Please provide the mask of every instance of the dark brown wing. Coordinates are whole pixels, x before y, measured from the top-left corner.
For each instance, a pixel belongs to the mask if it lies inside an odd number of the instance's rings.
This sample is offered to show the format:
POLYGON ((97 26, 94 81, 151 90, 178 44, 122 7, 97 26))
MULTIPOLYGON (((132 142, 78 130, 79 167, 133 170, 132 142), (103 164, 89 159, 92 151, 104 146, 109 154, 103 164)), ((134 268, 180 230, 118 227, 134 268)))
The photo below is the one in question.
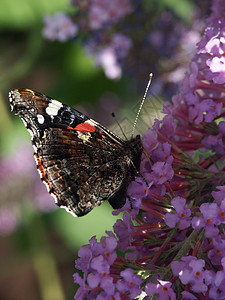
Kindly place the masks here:
POLYGON ((125 201, 127 186, 134 177, 138 164, 137 162, 135 168, 132 162, 140 160, 142 149, 140 139, 135 139, 128 142, 123 141, 96 122, 72 108, 65 105, 58 101, 27 89, 18 89, 10 92, 10 102, 12 110, 19 114, 32 136, 32 143, 35 151, 34 155, 39 173, 43 182, 45 183, 51 195, 55 198, 56 204, 64 208, 75 216, 81 216, 86 214, 96 206, 100 205, 103 201, 108 200, 115 209, 123 206, 125 201))

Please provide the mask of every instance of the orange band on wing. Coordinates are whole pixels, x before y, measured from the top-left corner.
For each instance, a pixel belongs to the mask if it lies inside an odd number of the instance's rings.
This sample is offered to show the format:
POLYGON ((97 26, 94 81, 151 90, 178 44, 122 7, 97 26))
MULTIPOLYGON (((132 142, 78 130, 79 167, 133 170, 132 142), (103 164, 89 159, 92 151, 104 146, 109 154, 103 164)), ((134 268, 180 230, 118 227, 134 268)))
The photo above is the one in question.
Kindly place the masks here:
POLYGON ((89 132, 95 132, 96 130, 95 126, 92 125, 86 122, 82 123, 81 123, 77 125, 74 129, 75 130, 89 132))

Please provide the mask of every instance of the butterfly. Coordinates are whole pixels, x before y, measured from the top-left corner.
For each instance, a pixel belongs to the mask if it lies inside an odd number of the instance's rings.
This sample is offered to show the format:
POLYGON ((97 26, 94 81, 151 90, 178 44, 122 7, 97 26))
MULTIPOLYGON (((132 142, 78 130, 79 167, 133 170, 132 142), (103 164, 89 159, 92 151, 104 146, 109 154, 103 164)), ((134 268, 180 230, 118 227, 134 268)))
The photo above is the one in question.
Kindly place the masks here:
POLYGON ((143 149, 140 136, 124 141, 97 122, 80 112, 56 100, 37 92, 27 89, 16 89, 9 92, 9 98, 11 109, 14 113, 19 115, 32 137, 32 143, 34 150, 34 156, 39 174, 48 191, 54 198, 57 205, 64 208, 69 212, 75 216, 82 216, 88 213, 95 207, 108 200, 112 207, 116 209, 122 208, 126 201, 126 194, 128 186, 135 177, 139 169, 143 149))

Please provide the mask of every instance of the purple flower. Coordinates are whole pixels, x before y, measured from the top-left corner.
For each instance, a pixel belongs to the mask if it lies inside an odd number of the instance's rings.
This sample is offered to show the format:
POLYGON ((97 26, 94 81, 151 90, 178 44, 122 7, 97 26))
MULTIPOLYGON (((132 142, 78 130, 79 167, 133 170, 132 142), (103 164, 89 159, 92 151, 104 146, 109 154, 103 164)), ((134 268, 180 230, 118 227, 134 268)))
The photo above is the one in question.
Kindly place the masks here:
POLYGON ((136 298, 139 294, 140 296, 141 291, 140 287, 139 287, 142 282, 142 281, 138 275, 134 274, 134 272, 133 270, 128 268, 122 271, 121 271, 120 275, 123 279, 118 280, 116 286, 118 290, 121 293, 129 292, 129 297, 132 299, 136 298))
POLYGON ((216 275, 215 276, 215 284, 217 287, 221 285, 222 281, 223 282, 225 283, 225 258, 224 256, 221 260, 221 264, 223 268, 223 270, 221 271, 217 271, 216 275))
POLYGON ((104 259, 109 263, 107 264, 112 265, 117 256, 116 252, 117 242, 116 238, 114 237, 105 237, 105 236, 101 238, 100 243, 102 246, 101 254, 102 253, 104 257, 104 259))
POLYGON ((142 137, 142 143, 144 148, 148 153, 157 147, 158 143, 159 143, 157 139, 157 135, 156 131, 149 129, 146 131, 145 132, 142 137))
POLYGON ((111 42, 111 46, 114 50, 116 54, 117 58, 117 59, 121 59, 126 57, 132 45, 132 42, 130 38, 122 34, 115 34, 112 38, 111 42))
POLYGON ((79 284, 81 286, 83 284, 83 280, 78 273, 74 273, 76 274, 73 274, 73 278, 75 283, 79 284))
POLYGON ((44 20, 45 26, 43 30, 43 36, 48 39, 52 41, 54 40, 58 40, 62 42, 64 42, 71 38, 75 37, 78 31, 78 28, 65 13, 57 13, 56 15, 52 17, 48 15, 44 15, 44 20))
MULTIPOLYGON (((129 199, 123 209, 130 212, 123 215, 123 219, 117 221, 113 227, 119 242, 111 232, 109 238, 102 238, 99 244, 93 239, 93 245, 83 249, 83 253, 80 257, 80 267, 85 270, 83 279, 77 279, 83 287, 81 294, 88 290, 87 298, 99 299, 122 298, 136 298, 144 289, 148 297, 156 294, 158 299, 196 299, 200 297, 207 299, 225 299, 225 239, 223 234, 225 217, 225 178, 224 174, 225 134, 224 109, 225 108, 223 79, 224 71, 221 67, 224 61, 225 41, 224 35, 225 27, 225 19, 224 15, 225 1, 213 0, 213 13, 206 23, 203 37, 197 46, 197 51, 191 63, 190 68, 183 81, 180 93, 174 96, 170 104, 165 104, 163 112, 167 115, 161 120, 155 120, 153 128, 146 131, 142 141, 145 150, 141 159, 140 172, 143 177, 137 177, 128 188, 129 199), (171 265, 173 275, 166 271, 166 282, 162 281, 165 276, 165 270, 170 270, 171 265), (172 204, 175 210, 168 212, 172 204), (135 209, 131 210, 130 200, 135 209), (173 261, 181 257, 181 261, 173 261), (218 184, 217 190, 213 191, 218 184)), ((122 59, 127 55, 131 44, 121 36, 115 38, 116 34, 128 33, 127 29, 115 32, 110 25, 117 20, 108 18, 106 9, 102 16, 98 15, 101 9, 98 7, 96 23, 98 28, 105 26, 104 30, 92 30, 92 49, 96 56, 106 49, 113 52, 113 66, 122 66, 122 59)), ((149 40, 156 47, 160 46, 164 36, 158 31, 158 36, 149 34, 149 40)), ((135 39, 132 38, 132 50, 126 58, 129 60, 135 48, 135 39)), ((82 12, 88 15, 92 2, 85 3, 86 10, 82 12)), ((142 17, 142 9, 134 12, 142 17)), ((167 51, 167 43, 166 46, 160 51, 167 51)), ((189 36, 185 31, 183 38, 189 36)), ((104 0, 97 0, 99 5, 104 0)), ((169 43, 175 43, 172 38, 169 43)), ((132 27, 133 37, 135 32, 132 27)), ((172 81, 171 76, 166 76, 172 81)), ((118 22, 118 28, 122 25, 118 22)), ((199 27, 199 23, 193 26, 199 27)))
POLYGON ((220 115, 222 111, 222 103, 216 103, 212 100, 210 99, 205 100, 201 101, 199 108, 198 116, 195 120, 195 123, 198 124, 204 120, 204 121, 208 122, 212 122, 216 115, 220 115))
POLYGON ((224 201, 225 197, 225 186, 217 186, 217 190, 219 191, 213 191, 212 194, 213 198, 214 198, 218 205, 220 205, 223 199, 224 201))
POLYGON ((212 73, 208 75, 208 79, 212 80, 217 84, 224 84, 225 82, 225 71, 224 73, 225 65, 225 61, 224 57, 219 58, 217 57, 213 57, 213 58, 208 60, 207 63, 208 67, 209 66, 211 72, 212 73))
POLYGON ((121 300, 120 294, 119 292, 115 292, 112 297, 112 295, 107 295, 106 293, 102 292, 100 293, 102 294, 98 294, 96 298, 96 300, 113 300, 111 299, 116 300, 121 300))
POLYGON ((100 28, 108 24, 113 23, 114 23, 127 14, 131 12, 131 5, 129 0, 121 0, 123 1, 118 0, 107 2, 109 1, 103 0, 91 0, 89 11, 90 28, 95 30, 100 28))
POLYGON ((158 296, 157 300, 174 300, 176 299, 176 295, 171 286, 172 286, 172 283, 168 281, 166 281, 158 280, 158 283, 156 284, 151 283, 147 283, 145 287, 145 292, 146 292, 148 296, 152 296, 155 294, 159 295, 158 296))
POLYGON ((192 63, 191 61, 190 68, 191 72, 189 80, 190 88, 193 89, 196 87, 196 82, 198 75, 199 68, 198 64, 194 61, 192 63))
POLYGON ((193 217, 192 222, 192 227, 197 230, 198 230, 204 227, 205 229, 205 236, 208 237, 213 237, 217 235, 219 231, 217 227, 214 225, 218 225, 219 223, 218 217, 219 213, 219 208, 217 204, 215 203, 204 203, 200 206, 200 210, 203 216, 204 217, 193 217))
POLYGON ((136 177, 134 182, 133 180, 128 187, 127 192, 128 197, 124 206, 120 209, 115 212, 113 212, 113 215, 118 215, 118 213, 126 211, 131 209, 132 206, 132 210, 129 213, 129 215, 133 218, 135 218, 138 213, 142 202, 142 198, 146 196, 147 196, 149 188, 151 187, 151 183, 147 186, 146 182, 140 177, 136 177))
POLYGON ((136 181, 132 181, 128 188, 128 195, 134 197, 132 198, 138 199, 143 197, 147 195, 147 185, 145 181, 140 177, 138 177, 134 180, 136 181))
POLYGON ((200 98, 198 94, 193 92, 188 91, 190 92, 185 93, 184 98, 185 101, 188 106, 189 110, 189 120, 191 121, 195 120, 196 125, 196 119, 199 113, 200 98))
POLYGON ((122 68, 121 63, 128 54, 132 45, 132 39, 121 32, 109 32, 107 29, 131 11, 131 5, 129 0, 116 0, 112 2, 109 2, 105 0, 92 0, 83 5, 80 3, 73 4, 80 8, 76 15, 78 20, 81 32, 84 32, 87 37, 84 42, 84 46, 88 55, 94 58, 96 66, 102 67, 106 76, 111 79, 117 79, 121 77, 122 73, 122 68), (88 15, 89 19, 87 21, 86 19, 88 15), (87 30, 90 35, 87 35, 87 30))
POLYGON ((76 268, 82 270, 83 272, 87 271, 90 267, 90 264, 92 257, 99 254, 99 251, 95 251, 95 245, 99 245, 98 244, 96 237, 94 236, 89 240, 90 244, 86 245, 84 245, 79 249, 78 253, 79 257, 76 261, 76 268))
POLYGON ((224 136, 225 132, 225 121, 221 121, 218 125, 219 132, 223 134, 224 136))
POLYGON ((205 273, 205 283, 210 287, 209 290, 206 295, 209 299, 218 299, 216 300, 222 299, 220 300, 224 299, 225 295, 224 276, 225 275, 220 272, 222 271, 218 271, 216 274, 214 271, 210 270, 206 270, 205 273))
POLYGON ((198 293, 207 291, 207 287, 205 283, 204 282, 204 272, 203 268, 205 265, 205 261, 201 259, 197 260, 196 257, 192 257, 188 256, 189 257, 183 257, 181 262, 176 261, 172 262, 171 266, 173 271, 174 275, 178 275, 180 279, 183 284, 191 284, 191 288, 193 291, 198 293))
POLYGON ((191 212, 189 208, 185 208, 186 203, 186 199, 185 199, 181 197, 175 197, 171 202, 176 211, 176 213, 167 213, 164 218, 166 223, 169 227, 174 228, 177 222, 179 222, 178 227, 181 230, 186 228, 190 226, 191 222, 189 219, 191 215, 191 212))
POLYGON ((185 291, 183 291, 182 294, 182 300, 197 300, 197 299, 194 295, 189 292, 185 291))
POLYGON ((212 100, 211 99, 201 100, 198 94, 196 93, 186 93, 185 98, 186 102, 189 107, 189 117, 190 121, 194 120, 196 124, 200 124, 203 120, 207 122, 211 122, 216 116, 221 114, 222 108, 222 103, 216 103, 212 100))
POLYGON ((171 150, 171 144, 170 144, 167 142, 162 144, 152 151, 152 156, 151 156, 153 161, 155 162, 160 161, 166 162, 171 164, 172 162, 171 150))
POLYGON ((189 261, 190 263, 193 259, 197 259, 195 257, 191 256, 183 256, 181 259, 181 261, 173 261, 171 264, 172 271, 175 276, 179 276, 182 275, 184 269, 188 267, 189 265, 189 261))
POLYGON ((103 290, 105 294, 109 295, 113 295, 115 291, 115 286, 113 282, 113 279, 110 275, 110 267, 116 259, 117 255, 115 251, 117 244, 117 240, 111 232, 108 232, 109 236, 100 238, 102 239, 98 243, 96 237, 92 237, 89 241, 90 244, 81 247, 78 253, 79 257, 76 261, 76 268, 82 270, 84 273, 84 277, 83 279, 77 275, 74 275, 74 281, 80 285, 82 284, 81 288, 77 292, 75 299, 79 299, 79 295, 83 294, 86 295, 89 291, 97 289, 103 290), (88 284, 86 286, 86 279, 88 284))
POLYGON ((120 60, 127 56, 132 44, 130 39, 124 35, 120 34, 115 34, 112 38, 111 42, 106 46, 102 49, 98 49, 94 46, 92 50, 91 51, 90 44, 87 44, 87 50, 91 56, 96 56, 96 65, 102 67, 104 71, 106 76, 111 79, 116 79, 121 77, 122 73, 121 65, 119 64, 120 60))
POLYGON ((213 238, 213 249, 209 250, 208 255, 209 258, 214 265, 219 265, 221 264, 221 260, 224 256, 225 258, 225 241, 223 236, 219 235, 217 237, 213 238))
POLYGON ((147 193, 151 185, 150 183, 148 188, 145 182, 141 177, 137 177, 134 182, 133 180, 128 187, 127 192, 127 197, 126 202, 123 207, 112 212, 113 215, 117 215, 121 213, 121 212, 125 212, 129 211, 129 213, 130 217, 135 218, 138 213, 141 206, 142 199, 147 193))
POLYGON ((217 19, 222 19, 223 17, 223 12, 224 0, 216 0, 218 1, 213 1, 212 4, 211 9, 212 13, 209 19, 210 22, 216 22, 219 20, 217 19), (222 7, 222 11, 221 9, 222 7))
POLYGON ((88 240, 90 244, 86 245, 84 245, 80 248, 78 253, 79 257, 76 261, 76 268, 81 270, 84 272, 88 270, 90 270, 90 266, 92 263, 93 259, 99 256, 99 255, 103 257, 108 264, 110 265, 113 263, 117 256, 115 250, 116 250, 117 242, 116 238, 114 236, 104 237, 101 238, 100 243, 97 240, 95 236, 88 240))
POLYGON ((157 130, 161 131, 159 132, 164 135, 168 138, 173 138, 176 129, 176 125, 172 116, 171 115, 167 115, 162 119, 164 120, 160 121, 156 119, 154 125, 153 124, 153 129, 157 131, 157 130), (161 124, 161 129, 160 127, 161 124))
POLYGON ((202 145, 207 149, 209 149, 221 155, 224 155, 225 151, 225 145, 223 139, 223 135, 208 135, 202 139, 202 145))
POLYGON ((106 261, 102 255, 100 255, 98 256, 93 258, 91 262, 90 267, 93 271, 88 275, 87 280, 88 283, 91 288, 96 288, 101 282, 103 280, 106 278, 107 280, 112 277, 106 276, 109 274, 110 266, 107 261, 106 261))
POLYGON ((207 43, 204 48, 206 49, 201 52, 205 53, 204 52, 209 54, 212 55, 219 57, 223 56, 225 51, 225 39, 224 37, 218 38, 215 36, 213 36, 207 43))
POLYGON ((212 80, 217 84, 223 84, 225 81, 225 71, 224 73, 225 63, 224 55, 225 49, 225 39, 224 37, 216 38, 215 36, 209 40, 205 47, 205 52, 210 54, 211 58, 208 59, 206 63, 209 67, 210 72, 207 73, 207 78, 208 80, 212 80))
POLYGON ((174 172, 172 168, 171 164, 164 162, 156 162, 152 167, 152 171, 151 177, 148 178, 151 179, 157 184, 162 184, 167 181, 172 179, 174 174, 174 172))
POLYGON ((121 67, 118 62, 116 54, 113 48, 109 46, 109 47, 106 48, 99 52, 96 60, 96 64, 99 66, 102 66, 107 77, 111 79, 116 79, 121 77, 122 72, 121 67))
POLYGON ((218 225, 222 223, 225 223, 225 199, 223 199, 219 207, 218 216, 218 225))
POLYGON ((78 274, 79 273, 76 273, 73 275, 74 283, 76 283, 80 286, 79 287, 74 298, 75 300, 84 299, 88 293, 88 290, 86 288, 85 280, 81 278, 78 274))
POLYGON ((124 213, 123 216, 123 220, 118 219, 114 225, 113 228, 119 240, 118 245, 118 249, 121 251, 125 251, 130 245, 131 247, 132 235, 132 234, 134 230, 134 226, 133 225, 129 214, 124 213))
POLYGON ((207 298, 211 299, 220 300, 224 300, 225 298, 225 286, 224 281, 221 285, 217 286, 216 285, 213 281, 211 285, 210 284, 210 289, 208 295, 210 296, 207 298))

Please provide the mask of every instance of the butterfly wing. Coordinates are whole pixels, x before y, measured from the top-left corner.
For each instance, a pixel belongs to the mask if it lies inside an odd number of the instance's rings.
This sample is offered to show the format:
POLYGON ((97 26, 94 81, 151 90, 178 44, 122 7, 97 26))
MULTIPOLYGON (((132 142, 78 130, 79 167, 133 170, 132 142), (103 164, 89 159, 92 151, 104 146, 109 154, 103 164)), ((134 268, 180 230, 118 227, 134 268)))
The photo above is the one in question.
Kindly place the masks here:
POLYGON ((96 206, 100 205, 103 201, 108 200, 114 208, 122 207, 125 201, 127 186, 134 176, 135 169, 133 165, 130 150, 130 144, 125 142, 102 126, 76 110, 44 95, 27 89, 17 89, 10 92, 9 96, 11 108, 16 114, 19 114, 25 125, 31 134, 34 151, 34 155, 39 173, 41 178, 51 195, 55 198, 56 204, 64 208, 75 216, 81 216, 86 214, 96 206))

